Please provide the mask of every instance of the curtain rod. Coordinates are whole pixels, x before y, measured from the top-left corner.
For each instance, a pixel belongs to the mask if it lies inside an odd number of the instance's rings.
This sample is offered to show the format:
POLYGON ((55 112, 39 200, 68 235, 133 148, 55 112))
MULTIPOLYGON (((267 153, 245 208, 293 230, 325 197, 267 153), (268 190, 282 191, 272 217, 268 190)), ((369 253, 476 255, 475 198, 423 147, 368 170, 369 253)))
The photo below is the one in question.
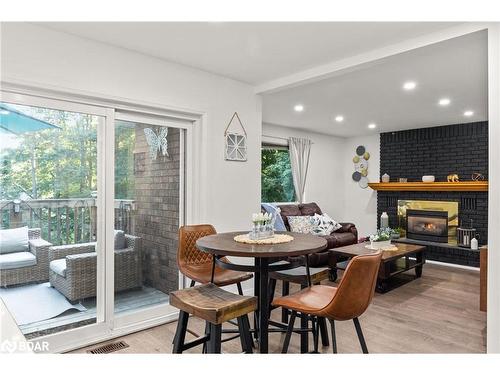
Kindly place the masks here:
MULTIPOLYGON (((289 139, 287 138, 275 136, 273 136, 262 134, 262 137, 272 138, 277 139, 284 140, 288 142, 289 139)), ((315 143, 311 141, 311 144, 313 144, 315 143)))

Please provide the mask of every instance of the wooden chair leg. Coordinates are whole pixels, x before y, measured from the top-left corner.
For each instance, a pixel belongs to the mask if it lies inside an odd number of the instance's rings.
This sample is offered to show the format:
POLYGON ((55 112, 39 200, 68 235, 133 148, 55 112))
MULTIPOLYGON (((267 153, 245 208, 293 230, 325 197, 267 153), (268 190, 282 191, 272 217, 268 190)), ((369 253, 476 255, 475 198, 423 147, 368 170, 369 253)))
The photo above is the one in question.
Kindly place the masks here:
MULTIPOLYGON (((282 296, 289 295, 289 282, 285 281, 282 281, 282 296)), ((288 323, 289 310, 282 308, 282 316, 281 321, 284 323, 288 323)))
POLYGON ((335 323, 333 319, 330 319, 331 330, 332 338, 332 350, 335 355, 337 352, 336 331, 335 333, 335 323))
POLYGON ((174 338, 173 350, 172 353, 177 354, 182 354, 183 350, 185 339, 187 329, 187 325, 189 317, 188 312, 180 311, 175 335, 174 338))
POLYGON ((282 353, 285 354, 287 353, 292 333, 293 333, 294 324, 296 315, 296 311, 292 311, 291 313, 289 322, 282 349, 282 353))
POLYGON ((248 315, 244 315, 237 318, 240 336, 240 340, 243 352, 250 354, 253 353, 253 348, 252 350, 253 345, 250 330, 248 315))
POLYGON ((358 337, 362 350, 362 351, 364 354, 368 354, 368 350, 367 347, 363 334, 358 318, 354 318, 353 320, 358 337))
POLYGON ((221 342, 222 326, 219 324, 211 324, 210 322, 209 335, 209 339, 207 347, 207 352, 211 354, 216 354, 221 353, 221 342))
POLYGON ((323 346, 329 346, 329 340, 327 327, 326 323, 326 319, 323 317, 318 317, 318 321, 319 329, 321 337, 321 341, 323 346))

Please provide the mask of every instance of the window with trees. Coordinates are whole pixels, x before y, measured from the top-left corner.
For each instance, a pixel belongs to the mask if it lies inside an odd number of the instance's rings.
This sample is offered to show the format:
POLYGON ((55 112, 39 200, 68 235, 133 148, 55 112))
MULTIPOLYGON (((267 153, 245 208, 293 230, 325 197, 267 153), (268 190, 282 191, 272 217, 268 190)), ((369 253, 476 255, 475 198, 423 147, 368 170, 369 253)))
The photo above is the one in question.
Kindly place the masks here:
POLYGON ((261 152, 261 202, 291 202, 295 201, 295 194, 288 148, 283 146, 263 145, 261 152))

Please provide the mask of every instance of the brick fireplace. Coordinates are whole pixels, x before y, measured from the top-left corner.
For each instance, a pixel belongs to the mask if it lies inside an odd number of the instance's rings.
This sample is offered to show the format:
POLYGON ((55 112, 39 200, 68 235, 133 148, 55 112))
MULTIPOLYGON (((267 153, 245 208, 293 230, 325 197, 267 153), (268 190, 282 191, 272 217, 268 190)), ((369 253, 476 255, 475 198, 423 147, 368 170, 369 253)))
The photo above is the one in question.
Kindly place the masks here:
MULTIPOLYGON (((437 181, 446 181, 446 175, 455 173, 459 175, 461 181, 470 181, 473 173, 481 173, 487 181, 488 175, 488 122, 477 122, 387 133, 380 134, 380 175, 389 174, 393 183, 400 178, 407 178, 409 182, 420 181, 423 175, 434 175, 437 181)), ((400 206, 402 201, 407 202, 413 201, 442 203, 446 202, 455 204, 458 209, 455 222, 448 228, 448 241, 426 238, 419 241, 427 241, 427 259, 470 266, 479 266, 479 253, 456 245, 456 227, 473 225, 477 230, 480 245, 487 243, 488 192, 466 191, 377 191, 377 203, 378 221, 382 212, 388 212, 390 227, 406 226, 406 220, 402 221, 400 206)), ((441 211, 446 210, 426 207, 430 211, 441 211)), ((422 210, 422 206, 416 208, 422 210)))

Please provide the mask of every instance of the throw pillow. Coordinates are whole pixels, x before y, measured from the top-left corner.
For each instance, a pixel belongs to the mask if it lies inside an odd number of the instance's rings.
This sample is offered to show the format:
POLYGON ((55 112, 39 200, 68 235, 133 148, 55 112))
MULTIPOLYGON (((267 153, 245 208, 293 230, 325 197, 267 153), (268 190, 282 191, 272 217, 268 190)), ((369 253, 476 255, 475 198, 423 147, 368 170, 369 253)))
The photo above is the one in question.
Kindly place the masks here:
POLYGON ((319 235, 329 235, 333 232, 341 228, 342 227, 339 223, 332 219, 329 215, 325 214, 320 215, 316 214, 314 216, 317 221, 317 226, 313 233, 319 235))
POLYGON ((126 241, 124 231, 120 230, 115 230, 114 235, 114 244, 115 250, 124 249, 126 246, 126 241))
POLYGON ((29 251, 28 238, 28 226, 24 227, 10 229, 0 230, 0 254, 4 254, 29 251))
POLYGON ((290 226, 290 230, 293 232, 306 234, 313 233, 317 225, 317 219, 313 216, 287 216, 287 219, 290 226))

